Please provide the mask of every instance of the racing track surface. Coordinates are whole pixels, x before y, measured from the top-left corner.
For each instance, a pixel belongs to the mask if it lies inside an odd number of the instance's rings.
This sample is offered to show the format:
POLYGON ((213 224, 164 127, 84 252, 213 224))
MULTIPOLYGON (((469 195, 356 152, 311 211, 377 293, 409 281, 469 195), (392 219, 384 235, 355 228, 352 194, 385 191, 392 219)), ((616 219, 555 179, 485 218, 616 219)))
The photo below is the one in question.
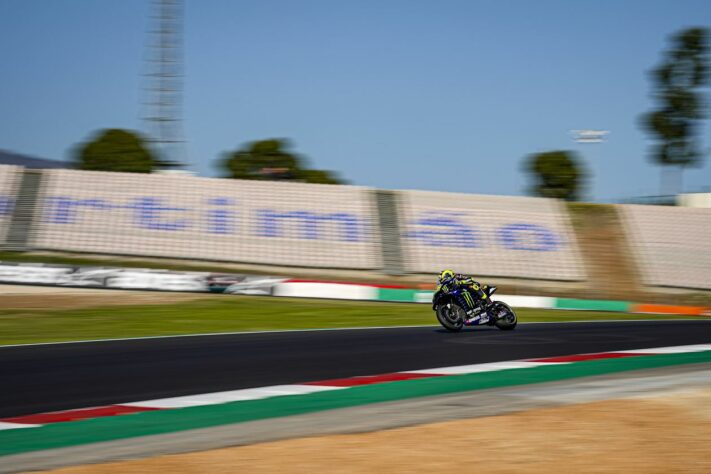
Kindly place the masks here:
POLYGON ((486 327, 452 334, 435 327, 322 331, 206 336, 43 345, 20 347, 0 347, 0 418, 35 413, 218 391, 446 366, 605 351, 706 343, 711 342, 711 320, 671 321, 522 324, 512 333, 486 327))

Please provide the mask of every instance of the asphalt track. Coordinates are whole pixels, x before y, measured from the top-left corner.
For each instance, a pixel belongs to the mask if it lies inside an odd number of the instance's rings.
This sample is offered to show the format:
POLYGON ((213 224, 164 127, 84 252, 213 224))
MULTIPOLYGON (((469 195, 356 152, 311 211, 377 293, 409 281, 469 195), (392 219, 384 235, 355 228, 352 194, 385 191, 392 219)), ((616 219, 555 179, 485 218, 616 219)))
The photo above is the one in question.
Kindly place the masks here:
POLYGON ((97 342, 0 348, 0 418, 43 412, 227 390, 456 365, 652 347, 711 343, 711 320, 692 321, 646 321, 544 324, 521 324, 514 332, 503 332, 491 327, 451 334, 434 327, 243 334, 97 342))

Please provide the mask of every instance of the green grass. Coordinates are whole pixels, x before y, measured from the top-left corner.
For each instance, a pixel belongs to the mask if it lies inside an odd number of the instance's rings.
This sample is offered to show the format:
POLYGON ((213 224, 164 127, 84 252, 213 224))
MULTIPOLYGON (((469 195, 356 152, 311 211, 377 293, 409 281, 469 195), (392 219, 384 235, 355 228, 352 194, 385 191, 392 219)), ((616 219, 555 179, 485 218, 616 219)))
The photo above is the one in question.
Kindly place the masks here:
MULTIPOLYGON (((0 345, 45 342, 150 336, 244 331, 414 325, 437 325, 436 319, 429 305, 275 298, 223 295, 177 304, 134 306, 121 306, 72 310, 42 310, 0 309, 0 345)), ((629 315, 617 313, 526 309, 517 309, 520 322, 628 319, 674 319, 680 317, 661 315, 629 315)))

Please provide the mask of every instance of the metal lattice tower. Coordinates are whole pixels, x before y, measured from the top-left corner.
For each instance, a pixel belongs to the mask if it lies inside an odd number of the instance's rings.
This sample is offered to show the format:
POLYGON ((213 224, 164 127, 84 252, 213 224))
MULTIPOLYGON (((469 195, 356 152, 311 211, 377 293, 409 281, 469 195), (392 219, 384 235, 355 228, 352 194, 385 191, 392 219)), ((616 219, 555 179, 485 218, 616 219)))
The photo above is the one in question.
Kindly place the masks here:
POLYGON ((153 146, 164 163, 163 168, 174 168, 188 165, 182 124, 183 56, 182 22, 183 16, 183 0, 153 0, 152 11, 149 29, 146 59, 145 88, 146 100, 144 104, 145 111, 143 116, 144 130, 153 146))

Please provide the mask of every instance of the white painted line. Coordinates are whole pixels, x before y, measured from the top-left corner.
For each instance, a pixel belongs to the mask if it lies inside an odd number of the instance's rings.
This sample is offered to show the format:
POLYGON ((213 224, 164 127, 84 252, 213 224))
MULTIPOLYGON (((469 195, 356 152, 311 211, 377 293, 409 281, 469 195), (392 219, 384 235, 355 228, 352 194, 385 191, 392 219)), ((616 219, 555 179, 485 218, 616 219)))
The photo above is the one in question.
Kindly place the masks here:
POLYGON ((277 385, 271 386, 192 395, 127 403, 122 403, 119 405, 147 408, 167 409, 200 406, 218 404, 239 401, 244 401, 261 399, 287 395, 299 395, 331 390, 343 389, 345 387, 329 387, 306 385, 277 385))
POLYGON ((18 429, 25 428, 29 428, 41 426, 43 425, 33 424, 23 424, 17 423, 1 422, 0 420, 0 430, 18 429))
MULTIPOLYGON (((344 331, 422 328, 440 328, 436 323, 429 325, 376 326, 360 327, 330 328, 297 329, 283 330, 240 331, 212 333, 202 333, 178 335, 167 335, 98 339, 67 341, 0 345, 0 349, 7 348, 73 344, 129 341, 138 340, 169 339, 195 337, 229 336, 236 335, 272 334, 289 333, 344 331)), ((682 321, 700 321, 711 323, 711 318, 695 317, 693 318, 650 319, 592 320, 566 321, 554 321, 520 322, 518 326, 545 324, 588 324, 652 322, 672 323, 682 321)))
POLYGON ((415 373, 439 375, 451 375, 468 374, 503 370, 536 367, 543 365, 550 366, 558 363, 539 362, 519 361, 505 361, 503 362, 498 362, 479 364, 445 367, 408 371, 404 373, 415 373))
POLYGON ((657 354, 671 354, 693 352, 711 351, 711 344, 700 344, 698 345, 672 346, 668 347, 644 348, 633 350, 613 351, 616 353, 634 353, 657 354))
MULTIPOLYGON (((696 317, 686 318, 674 318, 673 315, 667 315, 672 317, 665 319, 657 318, 659 319, 634 319, 630 318, 626 319, 599 319, 587 320, 565 321, 546 321, 524 322, 519 322, 519 325, 555 324, 605 323, 625 323, 648 322, 659 322, 668 323, 682 321, 700 321, 711 322, 711 318, 696 317)), ((633 313, 624 313, 627 314, 635 314, 633 313)))
MULTIPOLYGON (((325 391, 346 389, 352 386, 339 387, 316 385, 292 384, 290 385, 278 385, 219 392, 192 395, 126 403, 119 403, 115 405, 162 409, 173 409, 263 399, 279 396, 300 395, 325 391)), ((448 375, 458 375, 509 370, 554 365, 568 364, 572 362, 537 362, 526 360, 514 360, 497 362, 405 371, 398 373, 415 374, 448 375)), ((614 353, 669 354, 691 352, 711 351, 711 343, 694 345, 676 346, 617 351, 614 353)), ((0 430, 8 429, 38 427, 43 425, 12 423, 0 421, 0 430)))
POLYGON ((514 308, 541 309, 554 309, 555 303, 555 298, 551 297, 524 296, 514 295, 497 295, 497 299, 505 302, 509 305, 514 308))
POLYGON ((241 331, 231 332, 209 333, 203 333, 176 335, 145 336, 139 337, 115 338, 83 340, 33 343, 22 344, 0 345, 0 349, 4 348, 21 347, 53 345, 92 343, 129 341, 138 340, 167 339, 195 337, 229 336, 234 335, 273 334, 288 333, 318 332, 335 331, 346 331, 367 330, 419 328, 434 327, 440 327, 440 325, 416 325, 394 326, 355 327, 335 328, 317 328, 307 329, 273 330, 241 331))
POLYGON ((320 282, 298 282, 288 281, 277 284, 273 289, 273 296, 282 297, 309 298, 334 299, 355 300, 361 301, 366 300, 377 300, 378 288, 372 286, 352 284, 320 282))

